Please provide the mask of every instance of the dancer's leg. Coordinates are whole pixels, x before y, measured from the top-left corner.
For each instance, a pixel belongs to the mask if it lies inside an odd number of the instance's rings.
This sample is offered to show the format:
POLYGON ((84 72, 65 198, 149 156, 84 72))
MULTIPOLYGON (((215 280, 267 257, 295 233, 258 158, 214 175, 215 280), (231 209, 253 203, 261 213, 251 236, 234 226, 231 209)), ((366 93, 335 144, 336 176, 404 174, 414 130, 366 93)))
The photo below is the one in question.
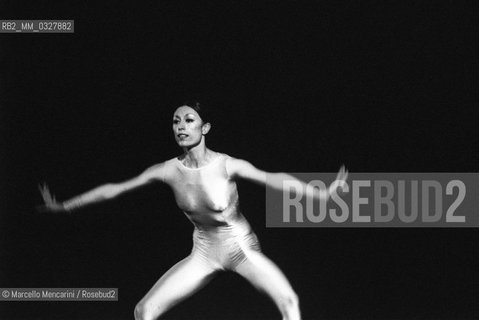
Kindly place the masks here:
POLYGON ((136 320, 151 320, 156 319, 177 304, 193 294, 210 281, 216 271, 204 263, 197 256, 191 255, 176 264, 161 277, 137 305, 134 312, 136 320))
POLYGON ((267 294, 275 303, 279 309, 283 317, 283 320, 301 320, 300 314, 298 298, 285 276, 277 266, 261 252, 254 251, 250 251, 246 253, 247 259, 235 268, 235 271, 248 280, 254 286, 259 290, 267 294))

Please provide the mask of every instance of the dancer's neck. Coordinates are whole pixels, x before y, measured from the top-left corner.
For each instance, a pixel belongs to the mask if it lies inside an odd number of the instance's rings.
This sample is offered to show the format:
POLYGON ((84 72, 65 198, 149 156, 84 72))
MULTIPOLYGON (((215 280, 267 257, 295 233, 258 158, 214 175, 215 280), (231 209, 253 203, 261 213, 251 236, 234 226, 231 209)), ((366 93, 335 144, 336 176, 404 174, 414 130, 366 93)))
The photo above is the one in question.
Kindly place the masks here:
POLYGON ((197 146, 193 148, 189 149, 185 149, 182 157, 182 161, 185 166, 192 168, 198 168, 203 166, 209 163, 212 159, 215 153, 208 149, 204 146, 197 146))

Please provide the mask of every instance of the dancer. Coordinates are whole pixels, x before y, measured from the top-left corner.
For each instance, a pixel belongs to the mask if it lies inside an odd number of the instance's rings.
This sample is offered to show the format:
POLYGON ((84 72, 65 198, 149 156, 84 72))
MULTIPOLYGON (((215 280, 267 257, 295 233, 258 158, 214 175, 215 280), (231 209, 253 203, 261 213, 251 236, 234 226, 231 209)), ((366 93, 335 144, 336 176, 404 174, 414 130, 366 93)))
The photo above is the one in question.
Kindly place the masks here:
MULTIPOLYGON (((152 182, 164 182, 172 188, 178 206, 194 225, 193 240, 193 247, 190 255, 176 264, 163 275, 137 305, 134 311, 135 320, 150 320, 157 319, 171 308, 197 291, 210 281, 217 272, 229 270, 238 273, 250 282, 253 286, 267 295, 274 301, 284 320, 297 320, 301 319, 298 297, 285 276, 277 266, 261 252, 258 240, 239 208, 236 179, 242 178, 282 191, 282 181, 286 179, 297 179, 285 173, 268 173, 258 169, 248 162, 206 148, 206 137, 211 127, 203 108, 199 103, 178 106, 173 115, 173 132, 177 143, 183 150, 183 154, 151 167, 135 178, 121 183, 106 184, 64 202, 57 202, 46 185, 41 186, 40 190, 45 203, 41 207, 41 211, 58 212, 70 212, 88 205, 115 198, 124 193, 152 182)), ((305 195, 327 200, 338 187, 343 186, 347 177, 347 173, 342 166, 336 179, 327 190, 319 190, 305 185, 305 195)))

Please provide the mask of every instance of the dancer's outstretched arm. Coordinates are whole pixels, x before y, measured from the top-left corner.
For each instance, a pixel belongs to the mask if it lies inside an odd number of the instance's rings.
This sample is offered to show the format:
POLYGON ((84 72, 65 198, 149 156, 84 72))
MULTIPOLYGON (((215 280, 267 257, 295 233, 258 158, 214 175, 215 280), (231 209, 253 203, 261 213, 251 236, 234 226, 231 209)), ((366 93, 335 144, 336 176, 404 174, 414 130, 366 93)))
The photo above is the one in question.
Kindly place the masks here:
POLYGON ((307 184, 293 176, 286 173, 272 173, 261 170, 257 168, 247 161, 233 158, 229 158, 227 161, 227 170, 230 176, 235 177, 243 178, 259 184, 265 185, 271 188, 279 191, 283 190, 283 181, 288 180, 292 180, 297 181, 303 185, 307 197, 311 197, 328 200, 332 193, 336 192, 338 187, 344 187, 349 172, 342 165, 334 182, 325 190, 319 190, 307 184))
POLYGON ((164 168, 163 164, 158 164, 147 169, 143 173, 136 177, 120 183, 110 183, 102 185, 75 197, 63 202, 57 202, 54 196, 52 196, 46 184, 39 186, 44 202, 44 204, 36 208, 42 212, 53 212, 57 213, 62 212, 69 212, 91 204, 97 203, 115 198, 122 194, 155 181, 161 181, 164 174, 164 168))

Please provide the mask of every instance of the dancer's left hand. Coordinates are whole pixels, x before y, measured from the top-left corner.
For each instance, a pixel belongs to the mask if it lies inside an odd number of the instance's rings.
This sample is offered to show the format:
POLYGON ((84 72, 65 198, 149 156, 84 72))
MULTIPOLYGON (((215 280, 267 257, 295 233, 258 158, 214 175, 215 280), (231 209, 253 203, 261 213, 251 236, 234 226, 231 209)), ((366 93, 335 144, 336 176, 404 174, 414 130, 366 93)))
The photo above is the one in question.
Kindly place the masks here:
POLYGON ((38 187, 44 201, 44 204, 40 205, 36 207, 37 211, 42 212, 50 212, 55 213, 66 212, 66 211, 62 203, 58 203, 55 198, 55 196, 51 194, 49 189, 47 185, 44 183, 43 185, 39 185, 38 187))
POLYGON ((342 165, 336 177, 335 181, 331 184, 330 189, 331 192, 338 193, 338 189, 339 187, 341 188, 339 192, 340 193, 342 192, 346 185, 346 181, 348 177, 348 170, 344 167, 346 166, 342 165))

